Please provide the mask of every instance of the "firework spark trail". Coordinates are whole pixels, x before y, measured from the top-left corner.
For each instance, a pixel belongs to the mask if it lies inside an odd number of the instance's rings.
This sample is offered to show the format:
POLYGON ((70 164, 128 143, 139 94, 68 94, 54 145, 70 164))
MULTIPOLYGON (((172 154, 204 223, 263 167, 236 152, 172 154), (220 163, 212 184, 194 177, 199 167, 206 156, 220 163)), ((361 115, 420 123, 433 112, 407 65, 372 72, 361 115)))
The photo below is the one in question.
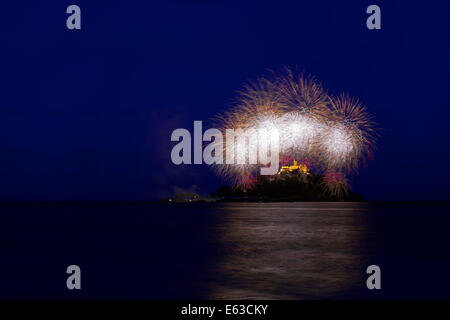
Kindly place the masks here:
POLYGON ((341 199, 348 195, 348 180, 345 174, 341 172, 337 171, 326 171, 323 176, 323 181, 322 183, 324 192, 329 195, 341 199))
MULTIPOLYGON (((280 139, 280 158, 282 163, 296 159, 315 169, 317 174, 323 174, 327 192, 341 196, 348 180, 347 175, 355 172, 358 168, 370 155, 375 145, 376 132, 372 117, 358 100, 345 95, 330 96, 320 84, 312 77, 295 73, 286 67, 280 75, 272 72, 270 77, 261 78, 254 82, 245 85, 237 98, 235 108, 214 118, 214 124, 224 133, 229 129, 256 130, 261 129, 267 132, 274 129, 278 131, 280 139)), ((260 164, 215 164, 215 171, 239 186, 250 188, 257 180, 260 164)), ((260 148, 261 141, 255 140, 249 146, 241 145, 236 149, 237 157, 246 157, 249 148, 260 148)))

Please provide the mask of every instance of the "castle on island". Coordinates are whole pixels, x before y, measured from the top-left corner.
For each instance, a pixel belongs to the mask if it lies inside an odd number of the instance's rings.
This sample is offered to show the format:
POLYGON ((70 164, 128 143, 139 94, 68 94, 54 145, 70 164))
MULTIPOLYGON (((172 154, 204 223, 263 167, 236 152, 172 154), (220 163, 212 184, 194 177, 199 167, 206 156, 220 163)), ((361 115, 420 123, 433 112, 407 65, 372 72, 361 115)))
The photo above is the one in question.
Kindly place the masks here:
POLYGON ((278 172, 277 174, 279 175, 284 174, 305 174, 309 175, 310 173, 308 170, 307 166, 302 164, 298 164, 294 159, 293 164, 294 165, 288 166, 282 166, 278 172))

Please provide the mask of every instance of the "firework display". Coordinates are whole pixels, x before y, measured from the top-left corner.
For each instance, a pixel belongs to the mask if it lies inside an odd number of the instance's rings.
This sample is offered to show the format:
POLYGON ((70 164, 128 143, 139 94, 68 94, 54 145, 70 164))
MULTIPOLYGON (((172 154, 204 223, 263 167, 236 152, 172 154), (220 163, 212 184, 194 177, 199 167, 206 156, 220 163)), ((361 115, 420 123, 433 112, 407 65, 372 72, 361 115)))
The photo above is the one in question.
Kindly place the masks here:
MULTIPOLYGON (((375 124, 367 110, 358 100, 344 94, 337 96, 329 95, 319 82, 312 77, 297 73, 287 68, 279 74, 272 72, 268 76, 246 85, 239 93, 233 109, 217 116, 214 120, 214 125, 224 133, 228 129, 248 131, 261 129, 267 132, 277 130, 279 137, 279 155, 281 164, 287 164, 295 160, 308 166, 311 171, 323 175, 324 190, 339 197, 344 194, 348 183, 348 177, 357 171, 359 166, 370 157, 375 144, 376 136, 375 124)), ((225 177, 238 186, 250 187, 257 181, 260 165, 249 162, 244 164, 215 164, 214 169, 220 175, 225 177)), ((259 148, 262 140, 255 140, 247 145, 236 146, 237 157, 245 157, 248 153, 249 148, 259 148)))

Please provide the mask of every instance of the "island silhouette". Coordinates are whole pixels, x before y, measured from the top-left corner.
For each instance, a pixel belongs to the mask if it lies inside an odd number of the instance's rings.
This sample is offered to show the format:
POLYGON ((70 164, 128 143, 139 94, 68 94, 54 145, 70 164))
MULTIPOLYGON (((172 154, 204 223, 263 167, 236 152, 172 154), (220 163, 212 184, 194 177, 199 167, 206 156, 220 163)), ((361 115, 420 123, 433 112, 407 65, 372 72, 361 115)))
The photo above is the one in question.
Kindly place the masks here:
POLYGON ((364 201, 363 196, 351 190, 348 186, 348 184, 338 180, 330 186, 329 178, 323 175, 309 172, 306 165, 294 161, 292 165, 288 166, 282 166, 276 175, 268 176, 259 176, 257 181, 252 186, 248 187, 237 185, 232 186, 226 185, 219 188, 210 197, 204 197, 192 192, 178 192, 171 198, 164 200, 171 202, 274 202, 319 201, 364 201))

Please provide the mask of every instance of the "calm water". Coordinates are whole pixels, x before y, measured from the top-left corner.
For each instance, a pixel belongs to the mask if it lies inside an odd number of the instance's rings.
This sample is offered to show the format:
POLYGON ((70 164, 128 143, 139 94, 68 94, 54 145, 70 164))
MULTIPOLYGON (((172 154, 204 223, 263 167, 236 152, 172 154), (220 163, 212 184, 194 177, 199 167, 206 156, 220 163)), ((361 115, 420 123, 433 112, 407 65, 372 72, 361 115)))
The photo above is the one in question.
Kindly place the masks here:
POLYGON ((228 204, 74 204, 55 203, 51 204, 3 204, 0 208, 0 298, 129 298, 152 299, 200 299, 207 298, 230 299, 315 299, 450 298, 450 205, 445 203, 236 203, 228 204), (67 265, 78 264, 82 271, 82 291, 68 291, 65 286, 67 265), (380 265, 382 274, 382 290, 369 292, 365 287, 367 265, 380 265))

